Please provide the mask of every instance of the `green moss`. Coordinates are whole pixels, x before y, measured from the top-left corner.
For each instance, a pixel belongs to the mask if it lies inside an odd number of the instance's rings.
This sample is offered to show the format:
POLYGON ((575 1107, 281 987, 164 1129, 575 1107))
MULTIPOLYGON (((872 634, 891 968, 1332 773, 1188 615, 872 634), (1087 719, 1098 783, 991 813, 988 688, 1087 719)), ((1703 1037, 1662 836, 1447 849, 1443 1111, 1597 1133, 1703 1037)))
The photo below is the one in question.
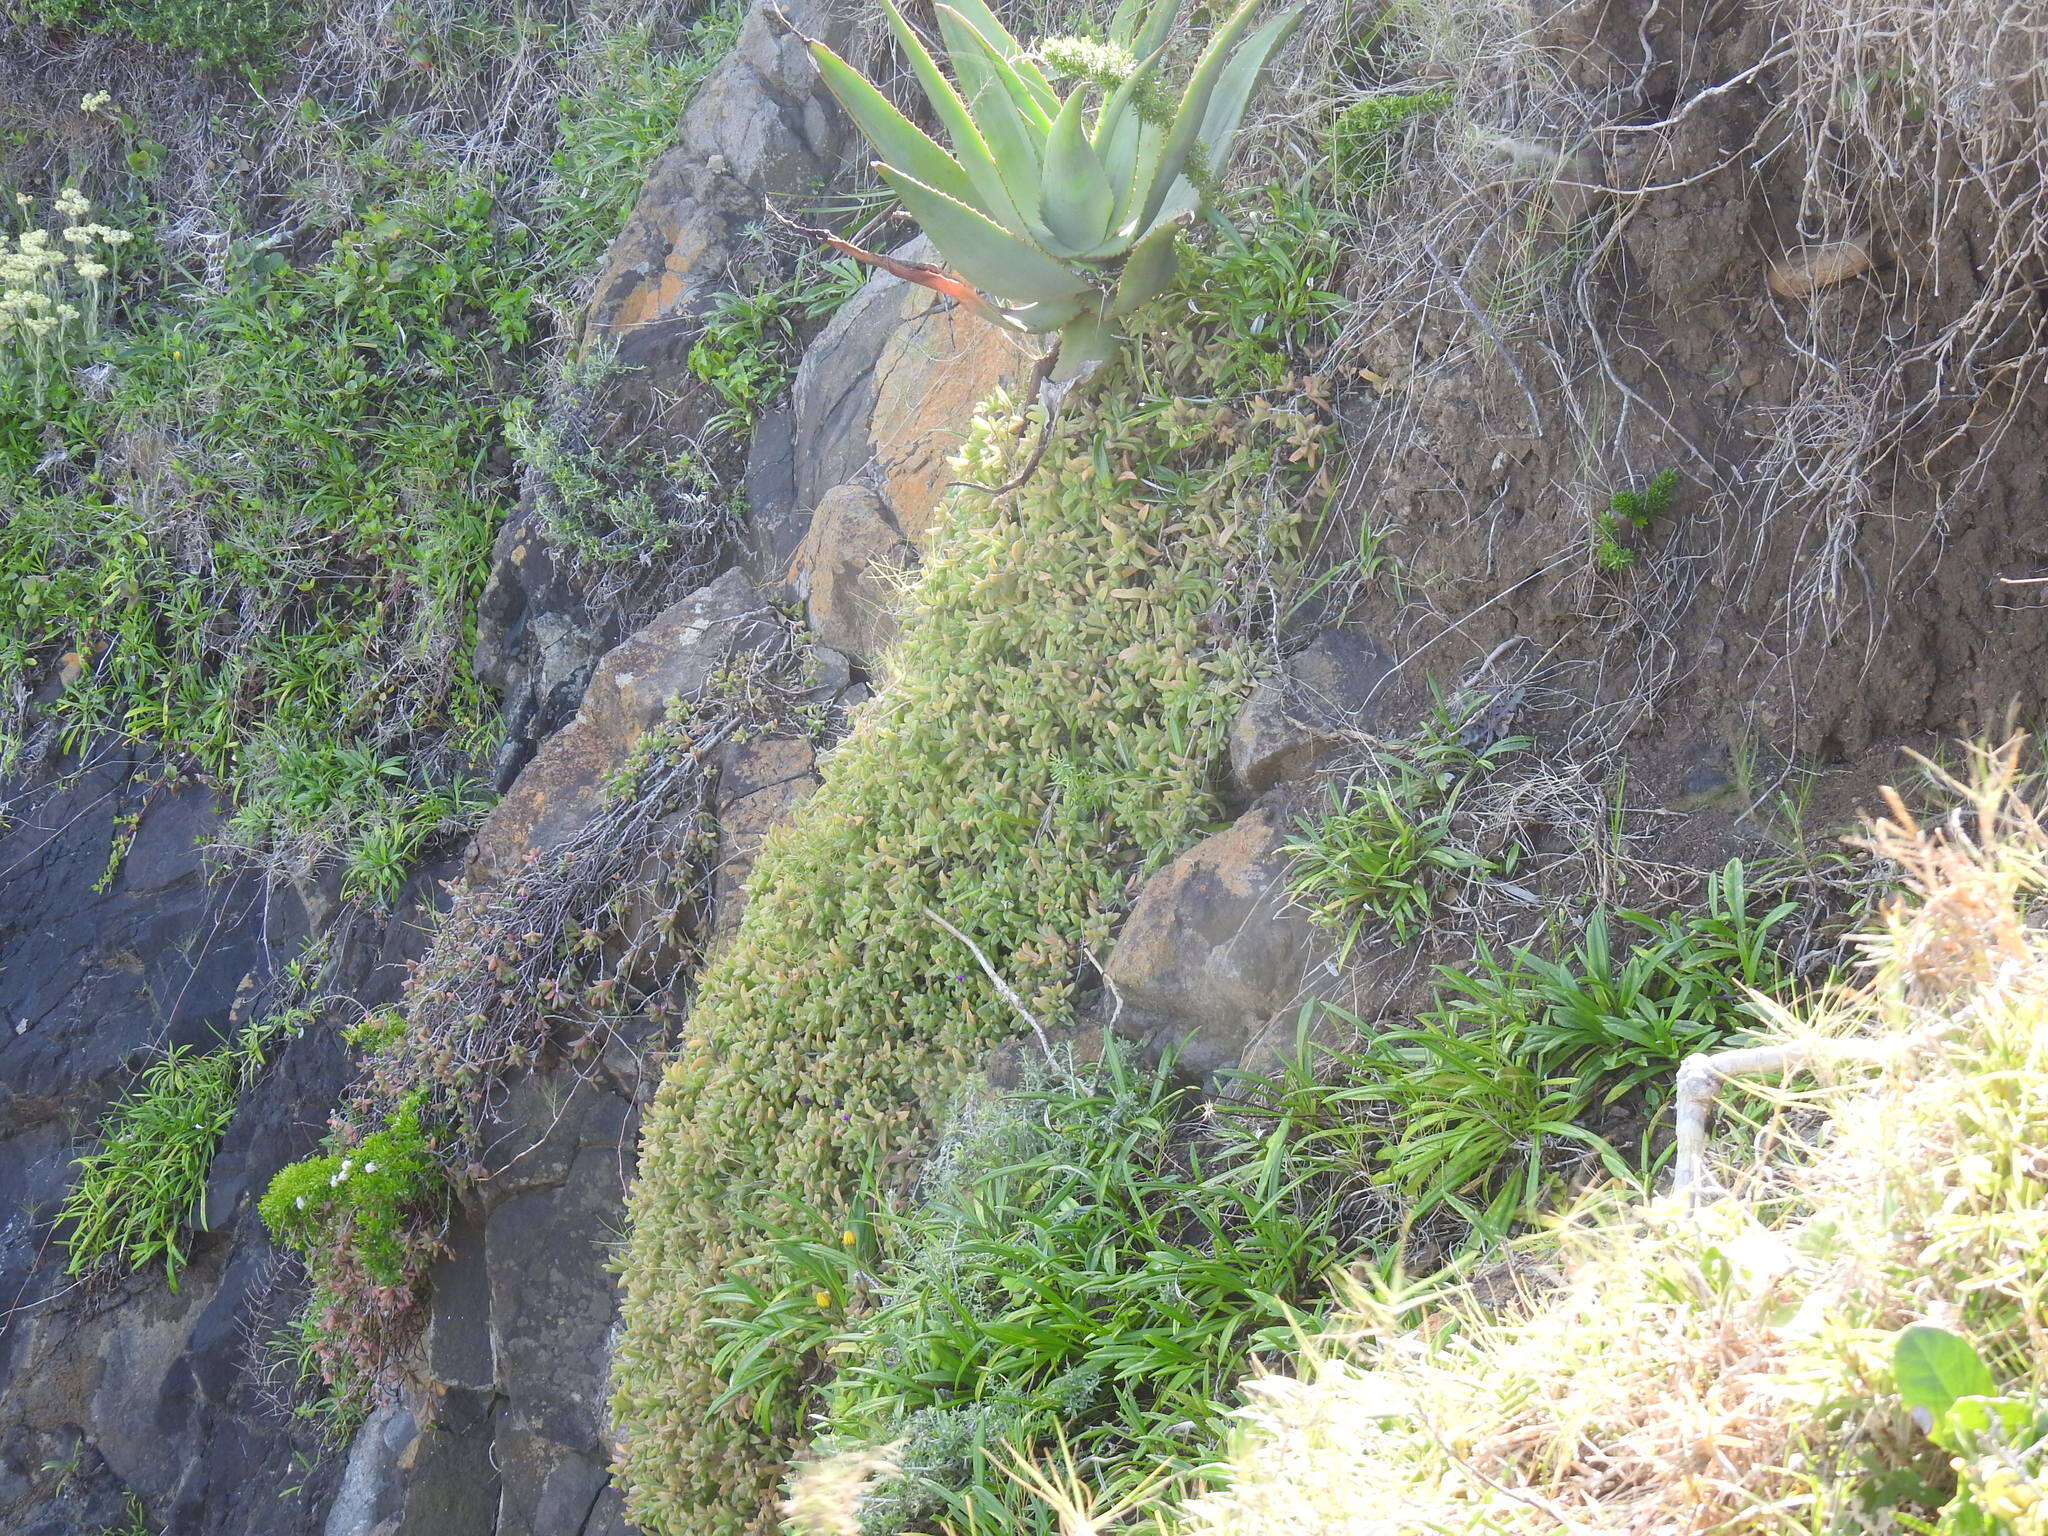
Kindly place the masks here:
POLYGON ((442 1186, 422 1125, 419 1101, 400 1103, 386 1124, 349 1147, 287 1165, 275 1175, 258 1208, 273 1239, 315 1262, 345 1242, 353 1248, 370 1280, 380 1287, 402 1287, 415 1277, 407 1271, 412 1249, 406 1238, 414 1211, 436 1197, 442 1186))
MULTIPOLYGON (((1290 526, 1274 473, 1290 430, 1311 443, 1300 471, 1313 473, 1313 431, 1296 415, 1217 402, 1201 344, 1155 336, 1129 369, 1114 369, 1026 487, 1009 495, 955 494, 912 591, 887 685, 827 762, 824 785, 764 847, 738 938, 705 972, 693 1017, 648 1119, 625 1256, 624 1328, 613 1371, 635 1518, 649 1531, 705 1536, 772 1530, 777 1471, 803 1424, 801 1391, 772 1392, 710 1411, 726 1388, 709 1289, 786 1230, 810 1230, 845 1207, 864 1170, 919 1146, 951 1087, 1019 1022, 935 913, 969 934, 1036 1013, 1054 1015, 1085 952, 1102 953, 1131 868, 1163 861, 1210 817, 1209 776, 1256 662, 1226 621, 1246 565, 1285 548, 1290 526), (1079 775, 1098 788, 1085 799, 1059 791, 1079 775)), ((1009 477, 1016 440, 999 401, 969 432, 961 475, 991 488, 1009 477)), ((793 1387, 806 1374, 800 1358, 775 1377, 793 1387)))

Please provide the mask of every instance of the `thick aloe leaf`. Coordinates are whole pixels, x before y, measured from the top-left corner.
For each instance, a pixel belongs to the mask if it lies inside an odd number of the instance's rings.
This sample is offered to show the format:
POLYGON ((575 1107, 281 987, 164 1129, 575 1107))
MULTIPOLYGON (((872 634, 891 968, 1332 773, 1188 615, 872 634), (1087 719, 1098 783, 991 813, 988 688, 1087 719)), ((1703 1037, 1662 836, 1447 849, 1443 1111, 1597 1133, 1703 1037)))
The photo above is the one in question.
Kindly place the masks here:
POLYGON ((958 161, 903 115, 865 77, 825 45, 814 41, 810 46, 822 79, 880 157, 955 199, 972 204, 975 199, 974 189, 958 161))
POLYGON ((1112 315, 1118 318, 1126 317, 1161 292, 1170 283, 1178 268, 1179 256, 1177 240, 1179 228, 1177 223, 1165 223, 1155 228, 1136 245, 1126 263, 1117 286, 1111 308, 1112 315))
MULTIPOLYGON (((1138 112, 1138 96, 1156 72, 1164 55, 1162 49, 1144 58, 1120 86, 1110 95, 1097 119, 1094 140, 1095 150, 1110 180, 1114 198, 1112 225, 1122 222, 1132 196, 1138 169, 1140 144, 1145 127, 1138 112)), ((1159 130, 1152 129, 1156 142, 1159 130)))
POLYGON ((1262 0, 1246 0, 1212 36, 1187 86, 1178 113, 1163 146, 1142 205, 1139 228, 1150 226, 1198 142, 1208 106, 1237 43, 1247 31, 1262 0))
MULTIPOLYGON (((1218 176, 1226 168, 1243 116, 1264 65, 1291 34, 1299 20, 1298 12, 1290 11, 1272 19, 1237 50, 1210 100, 1200 141, 1207 154, 1206 166, 1211 176, 1218 176)), ((1155 224, 1180 218, 1200 206, 1200 192, 1185 175, 1177 179, 1152 217, 1155 224)))
POLYGON ((880 0, 889 27, 955 148, 957 159, 975 192, 974 204, 1017 237, 1030 238, 1024 215, 998 168, 990 146, 962 98, 892 0, 880 0))
POLYGON ((975 209, 890 166, 878 163, 876 168, 948 262, 963 278, 991 295, 1015 303, 1054 303, 1085 293, 1088 285, 1075 273, 1034 246, 1008 232, 975 209))
POLYGON ((1138 27, 1139 19, 1149 0, 1121 0, 1107 25, 1109 41, 1119 46, 1130 48, 1138 27))
POLYGON ((1057 256, 1074 256, 1075 248, 1049 229, 1040 215, 1044 147, 1049 123, 1042 127, 1027 119, 1017 102, 1021 86, 1013 91, 1000 82, 1007 67, 990 45, 947 4, 936 6, 941 25, 948 30, 949 40, 976 52, 995 80, 985 84, 972 101, 973 118, 989 149, 1009 202, 1018 210, 1020 221, 1011 230, 1057 256))
POLYGON ((1155 0, 1155 8, 1130 43, 1133 53, 1142 59, 1154 53, 1165 45, 1180 11, 1182 0, 1155 0))
MULTIPOLYGON (((991 89, 1000 90, 1028 131, 1040 137, 1049 130, 1052 117, 998 48, 952 5, 940 4, 934 8, 962 93, 986 138, 990 131, 990 113, 994 104, 991 89)), ((1000 162, 1001 149, 991 140, 1000 162)), ((1056 97, 1051 110, 1059 110, 1056 97)))
POLYGON ((1264 68, 1274 54, 1290 38, 1302 18, 1298 9, 1291 9, 1270 19, 1237 50, 1221 75, 1204 114, 1200 137, 1209 154, 1208 171, 1218 176, 1226 166, 1233 141, 1264 68))
POLYGON ((1092 289, 1066 299, 1015 307, 1005 311, 1005 319, 1029 332, 1041 334, 1059 330, 1074 320, 1097 297, 1092 289))
POLYGON ((1110 181, 1097 154, 1088 141, 1083 119, 1083 89, 1076 87, 1053 124, 1047 144, 1042 183, 1042 216, 1050 231, 1077 252, 1098 246, 1109 233, 1115 201, 1110 181))
POLYGON ((1006 59, 1033 94, 1041 108, 1050 117, 1058 112, 1060 101, 1055 89, 1037 64, 1003 25, 984 0, 953 0, 954 9, 1006 59))

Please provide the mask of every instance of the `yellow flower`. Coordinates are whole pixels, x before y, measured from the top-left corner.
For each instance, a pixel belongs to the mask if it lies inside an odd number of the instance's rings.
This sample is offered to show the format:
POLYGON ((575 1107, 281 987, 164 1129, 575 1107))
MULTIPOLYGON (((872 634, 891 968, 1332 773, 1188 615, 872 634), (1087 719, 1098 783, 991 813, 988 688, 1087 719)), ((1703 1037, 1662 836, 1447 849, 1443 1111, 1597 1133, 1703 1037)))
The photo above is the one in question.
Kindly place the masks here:
POLYGON ((841 1237, 842 1245, 849 1248, 855 1246, 858 1240, 855 1232, 849 1229, 842 1232, 841 1237))
POLYGON ((829 1309, 831 1302, 830 1294, 826 1290, 820 1289, 814 1293, 814 1303, 820 1310, 829 1309))

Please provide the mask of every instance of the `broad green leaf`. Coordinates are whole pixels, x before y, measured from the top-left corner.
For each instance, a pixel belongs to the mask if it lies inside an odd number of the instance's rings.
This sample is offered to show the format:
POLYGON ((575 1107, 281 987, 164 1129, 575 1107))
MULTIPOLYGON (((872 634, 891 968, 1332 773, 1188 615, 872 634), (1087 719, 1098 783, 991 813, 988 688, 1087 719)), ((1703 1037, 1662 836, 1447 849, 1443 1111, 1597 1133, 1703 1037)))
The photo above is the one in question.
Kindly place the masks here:
POLYGON ((1290 38, 1302 19, 1298 8, 1291 8, 1269 20, 1237 50, 1226 67, 1209 102, 1201 127, 1201 143, 1209 151, 1208 170, 1213 175, 1220 175, 1228 161, 1231 145, 1263 70, 1275 52, 1290 38))
POLYGON ((963 99, 906 20, 894 0, 880 0, 890 29, 953 144, 958 162, 976 191, 975 205, 1015 236, 1028 238, 1027 225, 998 168, 989 144, 963 99))
POLYGON ((1060 103, 1057 93, 1038 65, 1022 47, 983 0, 954 0, 953 8, 1008 61, 1022 81, 1031 91, 1043 112, 1049 117, 1058 111, 1060 103))
POLYGON ((973 202, 974 190, 959 162, 896 109, 863 75, 822 43, 813 42, 810 47, 822 79, 876 152, 877 156, 938 190, 963 202, 973 202))
POLYGON ((1054 121, 1047 143, 1042 179, 1042 215, 1050 231, 1076 252, 1092 249, 1108 234, 1114 210, 1114 196, 1102 163, 1087 139, 1083 117, 1084 89, 1076 88, 1054 121))
POLYGON ((947 260, 968 282, 994 296, 1019 303, 1048 303, 1069 300, 1086 290, 1081 278, 1043 252, 1010 233, 973 208, 886 164, 877 164, 878 173, 895 192, 947 260))
POLYGON ((1156 73, 1165 54, 1161 49, 1145 57, 1106 102, 1097 119, 1093 143, 1112 185, 1115 201, 1112 224, 1121 224, 1134 197, 1143 191, 1137 179, 1141 168, 1141 147, 1148 135, 1154 148, 1164 139, 1158 127, 1143 123, 1138 108, 1138 97, 1156 73))
POLYGON ((1901 1399, 1909 1409, 1923 1409, 1938 1423, 1959 1397, 1995 1395, 1997 1385, 1973 1346, 1957 1335, 1945 1329, 1925 1324, 1910 1326, 1901 1332, 1894 1349, 1894 1373, 1901 1399))
POLYGON ((963 51, 979 57, 988 72, 972 101, 972 117, 991 155, 991 161, 1008 204, 1018 212, 1019 222, 1012 231, 1044 246, 1056 254, 1074 254, 1044 224, 1038 215, 1045 129, 1026 120, 1013 93, 1001 78, 1007 67, 980 36, 947 4, 935 7, 950 46, 956 41, 963 51))
POLYGON ((1129 43, 1133 53, 1142 58, 1152 54, 1164 46, 1180 10, 1181 0, 1155 0, 1155 9, 1129 43))
POLYGON ((1246 0, 1212 36, 1188 83, 1176 117, 1166 138, 1142 205, 1139 227, 1146 227, 1157 216, 1199 142, 1207 109, 1240 38, 1244 36, 1263 0, 1246 0))
POLYGON ((1152 230, 1133 248, 1120 276, 1110 312, 1117 318, 1127 317, 1163 290, 1171 281, 1178 267, 1178 224, 1165 222, 1152 230))

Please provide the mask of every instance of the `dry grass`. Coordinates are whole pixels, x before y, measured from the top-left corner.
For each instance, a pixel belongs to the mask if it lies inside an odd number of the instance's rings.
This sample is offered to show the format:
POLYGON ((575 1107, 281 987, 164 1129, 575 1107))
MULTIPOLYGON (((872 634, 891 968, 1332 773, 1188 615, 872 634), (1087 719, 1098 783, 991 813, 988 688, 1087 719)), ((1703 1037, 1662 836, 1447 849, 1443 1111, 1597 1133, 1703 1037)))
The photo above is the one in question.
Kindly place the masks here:
MULTIPOLYGON (((1958 1476, 1901 1411, 1890 1372, 1891 1341, 1904 1325, 1930 1320, 1965 1335, 2011 1392, 2039 1399, 2048 1379, 2048 932, 2026 924, 2027 906, 2048 884, 2048 833, 2016 792, 2016 749, 1984 755, 1955 816, 1920 826, 1898 804, 1867 842, 1901 871, 1905 893, 1867 938, 1868 981, 1776 1026, 1787 1037, 1897 1036, 1916 1042, 1888 1067, 1781 1085, 1740 1083, 1716 1174, 1736 1194, 1700 1209, 1585 1207, 1495 1271, 1404 1298, 1358 1296, 1354 1337, 1318 1349, 1302 1378, 1254 1380, 1228 1484, 1184 1509, 1185 1536, 1378 1536, 1398 1532, 1857 1532, 1913 1529, 1945 1500, 1958 1476)), ((1990 1459, 1955 1463, 1967 1489, 1980 1489, 1990 1459)), ((2026 1505, 2034 1476, 2022 1451, 2018 1502, 2026 1505)), ((2038 1530, 2020 1514, 1984 1530, 2038 1530)))

